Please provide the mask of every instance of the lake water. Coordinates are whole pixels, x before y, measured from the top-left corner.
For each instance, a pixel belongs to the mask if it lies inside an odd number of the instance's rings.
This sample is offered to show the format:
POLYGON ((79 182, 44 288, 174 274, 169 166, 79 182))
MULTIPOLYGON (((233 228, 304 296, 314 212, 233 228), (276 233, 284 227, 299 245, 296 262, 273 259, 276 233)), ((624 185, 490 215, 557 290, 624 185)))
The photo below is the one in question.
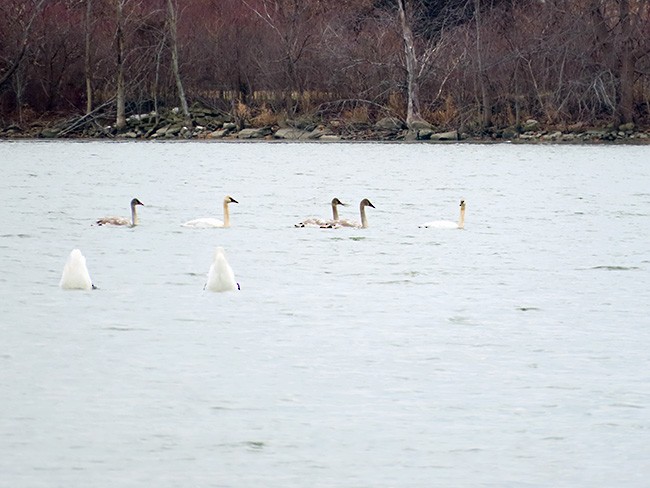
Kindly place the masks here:
POLYGON ((0 317, 0 487, 371 487, 647 487, 650 469, 650 146, 213 143, 13 142, 1 142, 0 317), (351 205, 340 209, 342 217, 358 218, 358 201, 369 197, 368 229, 297 229, 292 225, 307 216, 330 216, 329 202, 335 196, 351 205), (223 246, 242 289, 219 295, 202 291, 215 246, 223 246), (97 291, 60 291, 58 282, 69 251, 78 247, 84 252, 97 291), (196 217, 222 217, 221 201, 232 194, 231 229, 185 229, 179 223, 196 217), (131 197, 140 198, 140 226, 133 228, 96 227, 92 220, 105 215, 128 215, 131 197), (419 229, 418 224, 432 219, 457 219, 459 199, 467 200, 465 230, 419 229))

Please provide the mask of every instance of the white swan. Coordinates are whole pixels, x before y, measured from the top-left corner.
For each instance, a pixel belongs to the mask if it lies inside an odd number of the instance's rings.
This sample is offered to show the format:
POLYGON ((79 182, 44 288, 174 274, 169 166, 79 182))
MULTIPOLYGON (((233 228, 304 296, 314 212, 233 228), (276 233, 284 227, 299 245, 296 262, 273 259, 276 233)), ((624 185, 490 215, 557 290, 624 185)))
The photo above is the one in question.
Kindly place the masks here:
POLYGON ((370 207, 375 208, 373 204, 365 197, 359 204, 361 223, 345 219, 340 220, 333 222, 328 223, 325 225, 321 226, 321 228, 338 228, 342 227, 363 228, 368 228, 368 223, 365 211, 365 207, 370 207))
POLYGON ((86 260, 85 258, 79 249, 73 249, 71 252, 65 265, 59 285, 63 289, 74 289, 89 290, 97 288, 92 283, 86 264, 86 260))
POLYGON ((127 218, 123 217, 104 217, 95 221, 100 226, 105 225, 124 226, 135 227, 139 222, 136 211, 136 206, 139 205, 143 206, 145 205, 136 198, 133 198, 130 203, 131 213, 131 221, 127 218))
POLYGON ((421 228, 451 229, 463 229, 464 227, 465 212, 466 206, 465 200, 461 199, 460 204, 460 215, 458 223, 451 221, 441 220, 428 222, 424 223, 419 226, 421 228))
POLYGON ((199 218, 180 224, 184 227, 197 228, 226 228, 230 227, 229 204, 232 203, 240 203, 233 198, 227 195, 223 201, 223 209, 224 221, 214 218, 199 218))
POLYGON ((339 221, 339 216, 337 206, 339 205, 346 206, 348 205, 342 202, 337 198, 335 198, 331 201, 332 215, 332 220, 321 219, 314 217, 308 218, 294 225, 294 227, 321 227, 339 221))
POLYGON ((222 292, 238 290, 240 289, 238 284, 235 279, 234 273, 225 256, 225 250, 221 247, 217 247, 215 250, 213 261, 209 270, 206 284, 204 289, 214 292, 222 292))

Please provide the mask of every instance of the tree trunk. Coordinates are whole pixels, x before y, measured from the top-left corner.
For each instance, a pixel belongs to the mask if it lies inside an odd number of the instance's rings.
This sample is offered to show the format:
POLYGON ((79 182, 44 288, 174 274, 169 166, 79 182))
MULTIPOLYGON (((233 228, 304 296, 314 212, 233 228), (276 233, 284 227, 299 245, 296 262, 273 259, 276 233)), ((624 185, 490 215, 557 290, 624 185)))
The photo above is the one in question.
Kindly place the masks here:
POLYGON ((86 12, 84 29, 85 43, 85 55, 84 64, 85 76, 86 98, 86 115, 92 112, 93 99, 92 98, 92 84, 91 61, 91 24, 92 4, 92 0, 86 0, 86 12))
POLYGON ((174 5, 172 0, 167 0, 168 19, 168 23, 171 48, 172 68, 177 88, 181 110, 187 124, 191 125, 191 119, 179 69, 179 67, 177 33, 177 9, 174 5))
POLYGON ((116 0, 117 32, 116 30, 117 53, 117 79, 116 102, 116 130, 122 130, 126 127, 125 104, 125 92, 124 69, 124 30, 123 8, 125 0, 116 0))
POLYGON ((398 8, 404 43, 407 77, 407 84, 408 96, 406 125, 412 130, 419 128, 423 125, 430 125, 422 119, 420 113, 419 88, 417 77, 418 62, 415 50, 413 34, 407 19, 407 9, 406 0, 396 0, 398 8))
POLYGON ((620 54, 620 88, 619 119, 620 123, 626 123, 633 122, 634 114, 634 89, 635 55, 633 51, 632 37, 629 6, 628 0, 619 0, 620 27, 621 31, 620 54))
POLYGON ((482 129, 492 126, 491 116, 492 108, 487 86, 488 82, 486 73, 484 72, 482 59, 481 30, 480 0, 474 0, 475 12, 476 34, 477 67, 478 69, 478 81, 481 94, 481 105, 480 109, 481 117, 480 116, 482 129))

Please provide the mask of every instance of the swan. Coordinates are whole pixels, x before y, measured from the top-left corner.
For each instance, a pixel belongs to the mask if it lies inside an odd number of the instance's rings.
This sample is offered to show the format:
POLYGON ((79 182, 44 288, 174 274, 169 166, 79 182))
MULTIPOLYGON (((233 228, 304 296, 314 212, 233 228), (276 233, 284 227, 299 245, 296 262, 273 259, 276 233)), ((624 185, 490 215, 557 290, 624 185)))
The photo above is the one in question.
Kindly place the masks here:
POLYGON ((214 218, 200 218, 188 221, 182 224, 183 227, 198 228, 226 228, 230 227, 229 204, 232 203, 240 203, 227 194, 223 201, 223 207, 224 221, 214 218))
POLYGON ((461 199, 460 202, 460 215, 458 223, 452 221, 442 220, 427 222, 418 226, 421 228, 426 228, 449 229, 463 229, 464 227, 465 212, 466 206, 465 200, 461 199))
POLYGON ((136 198, 133 198, 130 203, 131 213, 131 221, 127 218, 123 217, 104 217, 96 220, 96 224, 100 226, 105 225, 124 226, 135 227, 139 222, 136 211, 136 206, 139 205, 143 206, 145 205, 136 198))
POLYGON ((337 206, 339 205, 346 206, 348 205, 342 202, 337 198, 333 198, 331 202, 332 214, 332 220, 330 221, 314 217, 306 219, 294 225, 294 227, 302 228, 303 227, 320 227, 328 225, 335 222, 339 221, 339 216, 337 206))
POLYGON ((233 270, 227 261, 223 247, 217 247, 215 250, 213 261, 209 270, 206 283, 204 289, 214 292, 222 292, 238 290, 240 289, 239 284, 236 282, 233 270))
POLYGON ((86 260, 85 258, 79 249, 73 249, 70 254, 64 268, 61 279, 59 283, 60 288, 65 289, 77 289, 86 290, 97 289, 92 283, 86 264, 86 260))
POLYGON ((361 222, 352 221, 347 219, 340 220, 331 222, 320 227, 323 228, 337 228, 341 227, 364 228, 368 228, 368 223, 365 211, 365 207, 370 207, 375 208, 373 204, 365 197, 360 203, 359 207, 360 211, 361 222))

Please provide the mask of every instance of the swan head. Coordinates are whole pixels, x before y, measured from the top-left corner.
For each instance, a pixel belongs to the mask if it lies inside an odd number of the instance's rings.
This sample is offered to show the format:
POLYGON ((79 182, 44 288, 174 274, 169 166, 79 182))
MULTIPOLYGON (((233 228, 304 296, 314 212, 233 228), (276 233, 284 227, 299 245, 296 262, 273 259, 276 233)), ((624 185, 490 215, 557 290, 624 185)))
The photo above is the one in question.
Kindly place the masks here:
POLYGON ((347 204, 342 202, 337 198, 334 198, 331 203, 334 206, 340 205, 343 206, 347 206, 347 204))
POLYGON ((133 198, 130 204, 132 208, 138 205, 144 206, 144 204, 137 198, 133 198))
POLYGON ((460 206, 461 210, 465 210, 466 204, 464 199, 461 199, 460 202, 460 206))
POLYGON ((232 196, 227 195, 224 199, 224 204, 235 203, 239 203, 238 201, 231 197, 232 196))
POLYGON ((360 206, 363 207, 369 206, 370 207, 375 208, 373 204, 368 200, 370 199, 365 198, 360 202, 360 206))

